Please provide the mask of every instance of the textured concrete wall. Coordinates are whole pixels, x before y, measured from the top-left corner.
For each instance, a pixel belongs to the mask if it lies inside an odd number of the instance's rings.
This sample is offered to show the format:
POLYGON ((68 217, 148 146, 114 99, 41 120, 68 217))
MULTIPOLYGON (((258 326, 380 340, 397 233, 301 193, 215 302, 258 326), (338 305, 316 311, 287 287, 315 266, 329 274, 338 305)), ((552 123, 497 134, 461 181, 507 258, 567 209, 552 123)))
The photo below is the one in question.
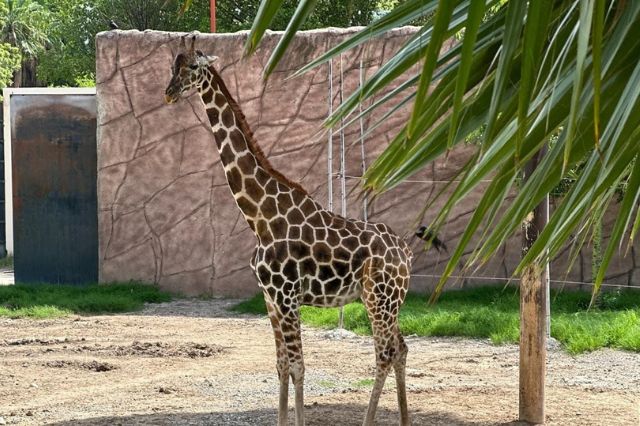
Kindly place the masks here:
MULTIPOLYGON (((258 291, 247 264, 256 240, 239 213, 226 184, 204 108, 197 94, 171 106, 163 104, 163 92, 170 77, 170 67, 182 34, 157 32, 113 31, 97 35, 98 152, 99 173, 100 281, 135 279, 159 284, 163 288, 188 294, 245 295, 258 291)), ((354 29, 301 32, 274 76, 264 85, 260 74, 279 35, 269 33, 256 56, 243 60, 241 52, 247 33, 200 35, 195 48, 220 57, 218 67, 230 90, 243 109, 257 139, 275 167, 289 177, 302 183, 317 200, 327 206, 327 135, 322 133, 321 123, 329 113, 329 65, 323 65, 301 77, 285 81, 286 76, 352 33, 354 29)), ((461 147, 413 179, 433 182, 408 182, 370 204, 369 219, 388 223, 399 234, 412 233, 426 199, 442 187, 468 159, 472 147, 461 147)), ((389 59, 416 30, 407 26, 332 61, 333 105, 339 105, 341 79, 345 98, 359 85, 361 60, 366 77, 389 59)), ((404 123, 409 110, 405 107, 372 131, 365 139, 366 162, 370 164, 404 123)), ((508 277, 520 255, 518 236, 475 275, 508 277)), ((346 128, 346 176, 361 175, 360 126, 357 122, 346 128)), ((478 191, 459 207, 441 234, 452 248, 482 192, 478 191)), ((446 254, 418 254, 413 271, 419 275, 438 275, 446 261, 446 254)), ((636 268, 628 260, 618 260, 612 271, 619 283, 628 283, 636 268)), ((567 279, 580 280, 590 277, 588 255, 583 255, 567 279)), ((341 212, 340 179, 333 177, 333 211, 341 212)), ((352 195, 348 197, 348 216, 362 217, 361 203, 352 195)), ((434 277, 416 276, 411 285, 421 291, 433 285, 434 277)), ((388 110, 382 108, 362 124, 366 131, 388 110)), ((340 138, 334 135, 333 168, 337 173, 340 138)), ((347 179, 347 193, 358 183, 355 179, 347 179)), ((434 214, 428 211, 423 220, 428 221, 434 214)), ((421 251, 414 241, 414 251, 421 251)))

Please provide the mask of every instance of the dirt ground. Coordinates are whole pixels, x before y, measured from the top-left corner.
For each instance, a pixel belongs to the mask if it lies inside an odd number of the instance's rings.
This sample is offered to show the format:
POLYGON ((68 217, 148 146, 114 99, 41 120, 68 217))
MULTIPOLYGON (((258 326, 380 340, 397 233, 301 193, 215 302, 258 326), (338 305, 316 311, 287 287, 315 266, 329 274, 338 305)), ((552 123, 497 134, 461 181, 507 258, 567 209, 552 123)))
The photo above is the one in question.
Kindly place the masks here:
MULTIPOLYGON (((41 425, 275 425, 278 385, 275 369, 274 345, 268 319, 232 314, 226 310, 234 301, 182 300, 148 307, 142 312, 133 315, 85 316, 43 321, 0 319, 0 424, 41 425)), ((518 349, 515 345, 494 346, 483 340, 409 337, 408 377, 409 403, 413 425, 515 425, 518 411, 518 349)), ((547 386, 547 425, 640 425, 640 354, 609 350, 573 357, 556 348, 549 351, 547 386)), ((307 425, 361 425, 369 395, 370 379, 375 368, 371 338, 306 328, 303 333, 306 367, 305 398, 307 425)), ((379 425, 398 424, 394 379, 389 377, 376 419, 379 425)))

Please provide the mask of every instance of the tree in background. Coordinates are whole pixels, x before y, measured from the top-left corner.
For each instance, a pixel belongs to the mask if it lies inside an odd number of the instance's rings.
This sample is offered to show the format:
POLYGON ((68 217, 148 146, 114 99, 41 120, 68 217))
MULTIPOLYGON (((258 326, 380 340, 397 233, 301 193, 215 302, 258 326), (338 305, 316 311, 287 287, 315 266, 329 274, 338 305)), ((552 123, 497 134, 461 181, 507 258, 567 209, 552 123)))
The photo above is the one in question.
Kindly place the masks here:
MULTIPOLYGON (((21 54, 17 47, 15 47, 7 43, 0 43, 0 90, 12 84, 13 82, 15 72, 21 69, 21 54)), ((4 26, 4 18, 7 14, 7 7, 5 3, 0 3, 0 26, 4 26)))
MULTIPOLYGON (((344 0, 340 1, 328 0, 319 0, 313 13, 310 14, 301 29, 311 29, 329 27, 343 27, 367 25, 372 21, 375 12, 379 10, 379 6, 376 1, 362 0, 344 0)), ((254 18, 257 13, 260 1, 256 0, 217 0, 216 5, 217 28, 219 32, 233 32, 250 29, 254 18)), ((284 30, 293 15, 298 4, 298 0, 285 0, 269 26, 270 30, 284 30)), ((187 11, 195 9, 202 6, 193 1, 187 11)))
POLYGON ((111 20, 121 29, 188 31, 194 30, 207 31, 209 27, 208 0, 194 0, 195 7, 183 14, 178 14, 180 3, 176 0, 38 0, 51 14, 52 25, 50 29, 51 45, 39 58, 38 80, 43 84, 57 86, 79 86, 94 85, 95 71, 95 36, 98 32, 110 30, 111 20))
POLYGON ((21 56, 21 69, 14 74, 14 87, 27 86, 36 86, 36 67, 38 55, 45 50, 49 41, 48 35, 50 20, 50 16, 46 8, 34 0, 4 0, 0 11, 2 24, 0 28, 0 41, 17 48, 21 56))
MULTIPOLYGON (((94 39, 97 32, 109 30, 111 20, 122 30, 135 29, 142 30, 149 29, 171 31, 193 31, 208 32, 210 27, 209 18, 209 0, 192 0, 188 8, 179 13, 184 4, 183 0, 32 0, 48 12, 50 24, 47 34, 50 42, 46 50, 40 48, 38 56, 38 82, 45 85, 64 86, 92 85, 95 74, 95 54, 94 39)), ((308 17, 303 29, 330 27, 343 27, 369 24, 379 9, 377 2, 366 0, 318 0, 316 11, 308 17)), ((219 32, 232 32, 249 29, 257 12, 260 0, 217 0, 217 27, 219 32)), ((284 30, 295 11, 297 0, 285 0, 270 28, 274 30, 284 30)))

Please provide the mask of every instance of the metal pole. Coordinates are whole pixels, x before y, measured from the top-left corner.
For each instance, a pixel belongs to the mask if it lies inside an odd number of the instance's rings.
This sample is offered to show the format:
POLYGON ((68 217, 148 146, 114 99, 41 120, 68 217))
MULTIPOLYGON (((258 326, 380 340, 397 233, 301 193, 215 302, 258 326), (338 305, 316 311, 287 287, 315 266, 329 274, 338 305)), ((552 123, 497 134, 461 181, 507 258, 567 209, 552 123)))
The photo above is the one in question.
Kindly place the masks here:
POLYGON ((210 0, 210 27, 211 33, 215 33, 216 31, 216 0, 210 0))
MULTIPOLYGON (((327 156, 328 184, 327 188, 328 194, 328 210, 333 212, 333 133, 332 128, 328 128, 328 151, 327 156)), ((329 79, 328 116, 331 116, 333 112, 333 83, 332 62, 331 59, 328 63, 329 69, 329 79)))
MULTIPOLYGON (((360 103, 359 106, 360 119, 359 117, 360 131, 361 159, 361 175, 364 176, 366 169, 366 162, 364 140, 364 123, 362 115, 362 103, 360 103)), ((366 223, 368 220, 368 197, 365 195, 363 198, 363 219, 366 223)), ((363 84, 363 62, 361 58, 359 66, 359 88, 362 88, 363 84)))
MULTIPOLYGON (((345 148, 344 119, 341 119, 340 128, 340 174, 341 196, 341 215, 346 218, 347 214, 346 193, 346 181, 345 148)), ((343 101, 343 89, 344 83, 342 55, 340 55, 340 84, 339 95, 340 105, 343 101)), ((344 307, 340 307, 339 314, 339 323, 338 325, 340 329, 344 328, 344 307)))

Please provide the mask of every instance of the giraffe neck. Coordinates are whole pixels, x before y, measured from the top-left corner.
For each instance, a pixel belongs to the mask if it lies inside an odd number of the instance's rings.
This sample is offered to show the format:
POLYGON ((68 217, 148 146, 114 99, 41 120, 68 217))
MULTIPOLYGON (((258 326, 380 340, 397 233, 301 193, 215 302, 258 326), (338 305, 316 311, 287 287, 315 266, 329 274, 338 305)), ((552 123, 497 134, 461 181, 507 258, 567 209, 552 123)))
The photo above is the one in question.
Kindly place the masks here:
MULTIPOLYGON (((222 79, 214 68, 210 68, 200 91, 214 135, 229 186, 238 205, 249 225, 261 240, 271 236, 264 235, 264 230, 269 230, 270 223, 283 217, 278 215, 278 204, 284 200, 285 205, 301 205, 311 199, 300 185, 290 181, 271 166, 254 139, 251 131, 240 108, 230 94, 222 79)), ((314 208, 319 207, 313 202, 314 208)))

